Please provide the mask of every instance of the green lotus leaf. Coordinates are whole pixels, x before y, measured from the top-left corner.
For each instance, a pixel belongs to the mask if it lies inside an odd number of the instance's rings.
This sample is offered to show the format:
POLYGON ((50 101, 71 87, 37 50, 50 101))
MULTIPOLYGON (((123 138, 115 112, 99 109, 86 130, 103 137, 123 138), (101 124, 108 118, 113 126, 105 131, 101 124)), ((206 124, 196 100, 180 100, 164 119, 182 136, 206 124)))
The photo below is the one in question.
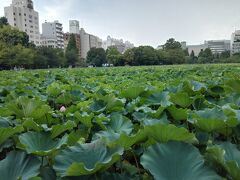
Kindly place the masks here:
POLYGON ((111 142, 112 141, 116 140, 121 136, 119 135, 124 134, 128 135, 132 132, 133 128, 133 125, 131 121, 127 118, 122 115, 123 114, 117 113, 112 113, 110 117, 110 121, 108 125, 106 125, 106 131, 101 131, 95 134, 96 137, 104 138, 111 142))
POLYGON ((120 93, 120 97, 121 96, 128 99, 135 99, 139 96, 144 92, 145 88, 140 86, 130 86, 132 87, 128 87, 120 93))
POLYGON ((39 132, 43 130, 43 128, 39 125, 32 119, 28 119, 23 122, 23 127, 28 130, 33 130, 37 132, 39 132))
POLYGON ((17 115, 15 116, 20 119, 25 118, 31 118, 39 124, 44 124, 48 123, 47 121, 46 114, 48 114, 50 110, 51 111, 50 107, 43 102, 39 100, 35 99, 30 99, 27 97, 20 97, 14 101, 13 101, 7 104, 8 111, 9 109, 13 115, 17 115))
POLYGON ((205 84, 195 81, 191 81, 190 84, 192 90, 195 91, 201 91, 207 89, 207 86, 205 84))
POLYGON ((189 96, 187 93, 183 92, 180 92, 172 94, 171 95, 170 101, 177 105, 181 106, 182 108, 186 108, 190 106, 193 102, 193 101, 189 96))
POLYGON ((20 133, 24 131, 24 128, 22 126, 18 126, 16 127, 12 128, 14 127, 4 128, 0 127, 0 145, 3 143, 9 138, 16 134, 20 133))
POLYGON ((98 113, 102 112, 106 109, 107 105, 103 100, 96 100, 91 104, 90 109, 92 111, 98 113))
POLYGON ((62 145, 66 144, 67 140, 67 136, 65 135, 62 139, 58 139, 54 140, 51 138, 51 134, 46 132, 28 132, 19 136, 19 140, 20 142, 24 147, 28 153, 30 153, 35 154, 40 156, 44 156, 48 155, 52 153, 58 149, 60 149, 62 145))
POLYGON ((14 144, 12 140, 8 140, 4 142, 5 143, 0 144, 0 153, 5 149, 12 147, 14 144))
POLYGON ((231 176, 234 180, 238 180, 240 176, 240 152, 236 145, 229 142, 223 142, 218 145, 217 145, 210 147, 207 148, 207 152, 206 155, 207 159, 215 164, 220 164, 223 168, 227 169, 226 170, 231 176))
POLYGON ((81 114, 79 112, 75 112, 74 114, 74 118, 75 116, 77 120, 83 124, 88 128, 92 128, 93 124, 92 125, 92 120, 94 116, 94 115, 93 113, 89 114, 85 112, 81 114))
POLYGON ((82 131, 78 129, 79 130, 74 131, 72 130, 70 134, 68 136, 68 140, 67 142, 68 146, 73 146, 80 140, 84 139, 87 135, 82 131))
POLYGON ((63 85, 60 84, 56 82, 54 82, 48 86, 46 91, 49 96, 56 97, 61 94, 61 93, 63 89, 63 85))
MULTIPOLYGON (((143 142, 147 140, 147 135, 145 131, 146 130, 138 130, 140 131, 133 135, 131 135, 121 134, 121 135, 114 139, 111 140, 113 141, 108 142, 108 146, 113 147, 118 145, 122 147, 126 150, 128 150, 134 145, 140 143, 138 142, 143 142)), ((113 137, 112 135, 111 137, 113 137)))
POLYGON ((39 160, 37 158, 30 155, 27 155, 26 153, 18 151, 11 151, 4 160, 0 161, 0 175, 1 175, 0 179, 7 180, 16 180, 20 179, 23 180, 28 180, 38 175, 40 170, 40 166, 41 164, 39 160))
POLYGON ((134 180, 134 178, 130 177, 128 174, 124 173, 120 174, 114 173, 104 173, 104 174, 100 176, 102 177, 98 179, 101 180, 134 180))
POLYGON ((180 142, 170 142, 166 144, 156 144, 148 148, 144 153, 141 158, 141 163, 145 169, 149 170, 156 180, 194 180, 219 180, 220 178, 215 172, 204 164, 204 160, 197 148, 191 145, 180 142))
POLYGON ((167 108, 167 109, 173 118, 174 120, 178 121, 187 120, 189 110, 188 109, 176 108, 175 106, 171 106, 167 108))
POLYGON ((110 95, 105 96, 101 98, 106 104, 106 110, 109 112, 115 112, 120 111, 124 108, 125 100, 123 99, 119 99, 115 97, 116 96, 110 94, 110 95))
POLYGON ((236 145, 229 142, 224 142, 220 144, 220 146, 225 152, 224 154, 225 164, 226 162, 225 166, 230 175, 235 179, 238 179, 240 176, 240 152, 236 145))
POLYGON ((232 92, 238 93, 239 95, 240 91, 240 80, 236 80, 232 79, 230 80, 228 80, 225 84, 227 89, 231 91, 232 92))
POLYGON ((55 158, 54 170, 62 177, 67 176, 76 176, 87 175, 92 174, 100 170, 104 170, 108 168, 119 159, 119 156, 123 154, 123 148, 117 147, 112 148, 108 148, 102 141, 98 140, 88 144, 79 144, 75 146, 73 146, 61 151, 55 158))
POLYGON ((212 132, 221 130, 227 128, 232 127, 236 127, 239 123, 237 117, 236 119, 236 114, 234 114, 234 118, 225 112, 221 109, 217 108, 212 108, 214 109, 206 109, 199 111, 195 111, 193 114, 192 112, 188 118, 188 121, 194 124, 200 128, 202 130, 208 132, 212 132))
POLYGON ((183 128, 179 128, 173 125, 169 124, 170 125, 164 124, 155 124, 157 125, 149 126, 145 126, 144 128, 150 139, 154 139, 155 141, 165 143, 171 141, 181 141, 191 143, 196 143, 197 141, 197 140, 194 134, 189 132, 187 129, 183 128))
POLYGON ((61 124, 53 126, 52 127, 51 134, 52 132, 51 138, 53 139, 61 134, 66 131, 71 130, 77 126, 75 123, 76 122, 71 121, 67 121, 65 124, 61 124))
POLYGON ((12 124, 8 118, 6 118, 0 117, 0 127, 2 128, 6 128, 10 126, 12 124))
POLYGON ((167 107, 171 105, 172 103, 168 100, 170 100, 169 92, 160 92, 162 93, 157 93, 153 94, 146 99, 146 104, 149 105, 160 105, 164 107, 167 107))
POLYGON ((40 172, 40 174, 41 180, 53 180, 57 179, 56 176, 56 172, 50 167, 41 167, 40 172))
POLYGON ((124 133, 129 134, 131 133, 133 129, 133 125, 131 121, 127 118, 122 115, 123 114, 117 113, 112 113, 110 117, 110 121, 108 125, 107 124, 107 129, 110 130, 114 131, 116 133, 120 133, 118 134, 124 133))

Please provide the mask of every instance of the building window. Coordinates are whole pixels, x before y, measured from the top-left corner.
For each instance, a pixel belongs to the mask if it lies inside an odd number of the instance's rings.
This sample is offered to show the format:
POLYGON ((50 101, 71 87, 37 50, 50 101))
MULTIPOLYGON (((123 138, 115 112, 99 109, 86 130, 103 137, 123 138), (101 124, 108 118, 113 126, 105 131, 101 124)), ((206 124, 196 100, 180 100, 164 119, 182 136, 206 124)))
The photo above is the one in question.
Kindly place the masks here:
POLYGON ((26 16, 26 13, 24 13, 24 16, 26 16))
POLYGON ((14 15, 16 15, 15 11, 13 14, 14 15))
POLYGON ((14 23, 14 26, 16 26, 16 23, 14 23))
POLYGON ((25 24, 25 27, 27 27, 27 24, 25 24))
POLYGON ((21 16, 21 13, 19 13, 19 16, 21 16))

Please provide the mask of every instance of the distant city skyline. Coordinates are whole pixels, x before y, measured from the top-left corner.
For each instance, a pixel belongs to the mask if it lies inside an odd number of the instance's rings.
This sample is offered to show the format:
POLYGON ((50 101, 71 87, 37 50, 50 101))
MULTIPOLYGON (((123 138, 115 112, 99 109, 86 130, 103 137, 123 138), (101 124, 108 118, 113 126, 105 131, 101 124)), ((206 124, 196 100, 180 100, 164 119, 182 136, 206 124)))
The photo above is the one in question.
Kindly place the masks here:
MULTIPOLYGON (((184 0, 180 2, 177 0, 171 0, 167 1, 163 0, 84 0, 67 0, 59 2, 59 0, 34 0, 34 8, 39 12, 40 26, 46 19, 49 23, 57 19, 63 24, 64 32, 69 32, 69 20, 75 19, 80 21, 80 26, 90 33, 98 36, 104 40, 109 35, 115 38, 129 40, 137 46, 142 45, 150 45, 154 47, 165 43, 167 39, 172 37, 179 41, 185 41, 189 44, 202 44, 205 40, 218 39, 230 39, 232 34, 235 30, 240 29, 240 13, 239 9, 240 5, 240 0, 195 0, 195 3, 191 0, 184 0)), ((4 0, 0 5, 0 16, 4 16, 4 7, 9 5, 12 0, 4 0)))

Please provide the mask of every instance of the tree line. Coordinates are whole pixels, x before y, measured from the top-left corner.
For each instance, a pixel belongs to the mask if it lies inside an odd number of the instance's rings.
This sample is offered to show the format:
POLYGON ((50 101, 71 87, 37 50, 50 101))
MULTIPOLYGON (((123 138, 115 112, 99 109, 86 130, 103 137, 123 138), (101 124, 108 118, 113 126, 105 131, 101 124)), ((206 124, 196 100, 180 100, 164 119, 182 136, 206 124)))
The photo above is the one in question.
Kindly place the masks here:
POLYGON ((112 64, 115 66, 122 66, 127 65, 131 66, 154 65, 162 65, 185 64, 193 64, 216 63, 240 63, 240 54, 235 54, 232 56, 230 56, 230 51, 226 51, 220 54, 213 54, 210 48, 201 51, 198 56, 195 55, 193 50, 189 55, 188 49, 183 49, 180 42, 176 41, 175 39, 171 38, 163 45, 161 49, 155 49, 150 46, 142 46, 129 49, 125 52, 123 54, 119 53, 116 47, 110 47, 105 51, 100 48, 98 49, 94 48, 89 51, 87 58, 87 62, 95 66, 100 66, 105 63, 112 64))
POLYGON ((209 48, 201 51, 197 57, 193 51, 189 54, 187 49, 181 48, 181 43, 172 38, 167 41, 162 47, 161 49, 155 49, 150 46, 141 46, 132 48, 127 50, 122 54, 118 51, 116 47, 109 47, 106 51, 102 48, 93 48, 88 52, 86 60, 80 58, 79 54, 79 50, 76 45, 76 40, 74 34, 70 35, 69 41, 66 50, 47 47, 36 47, 33 43, 29 43, 29 38, 27 34, 14 28, 9 25, 6 18, 2 17, 0 20, 0 69, 12 69, 15 67, 19 67, 31 69, 66 67, 72 66, 75 67, 85 67, 89 65, 100 67, 104 64, 110 64, 114 66, 125 66, 160 65, 207 63, 240 63, 240 54, 236 54, 231 57, 229 51, 224 52, 221 54, 213 54, 209 48))

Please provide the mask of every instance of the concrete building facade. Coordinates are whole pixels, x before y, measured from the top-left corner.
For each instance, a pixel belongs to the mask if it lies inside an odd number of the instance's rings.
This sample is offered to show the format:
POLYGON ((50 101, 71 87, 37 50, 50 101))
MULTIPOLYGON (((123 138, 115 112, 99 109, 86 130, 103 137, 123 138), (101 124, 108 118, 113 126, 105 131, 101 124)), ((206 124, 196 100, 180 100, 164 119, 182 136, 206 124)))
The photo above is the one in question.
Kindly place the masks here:
POLYGON ((65 34, 64 41, 64 45, 66 49, 70 36, 70 34, 74 34, 76 40, 77 46, 79 50, 79 55, 81 59, 85 59, 87 58, 87 54, 90 49, 95 47, 96 48, 101 48, 102 46, 102 41, 99 37, 89 34, 82 28, 80 29, 79 25, 79 21, 75 20, 70 20, 69 23, 69 33, 65 34))
POLYGON ((201 51, 207 49, 207 48, 211 49, 212 53, 215 54, 220 54, 226 51, 229 51, 230 49, 230 40, 208 40, 207 42, 206 40, 204 44, 194 45, 187 45, 187 48, 190 55, 192 51, 194 52, 195 56, 198 56, 201 51))
POLYGON ((129 41, 125 41, 125 42, 121 39, 116 39, 109 36, 108 36, 106 41, 103 42, 103 47, 105 50, 110 47, 115 47, 120 53, 124 53, 126 50, 134 47, 134 44, 130 43, 129 41))
POLYGON ((238 53, 240 53, 240 30, 237 30, 232 34, 231 39, 231 55, 238 53))
POLYGON ((226 51, 230 51, 230 47, 231 41, 229 40, 208 40, 210 41, 205 41, 205 46, 206 44, 207 48, 211 49, 212 53, 215 54, 220 54, 226 51))
POLYGON ((53 39, 55 44, 53 47, 55 48, 59 48, 64 49, 64 37, 63 28, 62 24, 58 21, 53 21, 55 22, 46 22, 42 24, 42 37, 41 35, 42 45, 45 46, 52 47, 52 44, 49 46, 47 42, 49 42, 53 43, 53 39))
POLYGON ((70 20, 69 23, 69 32, 73 34, 79 34, 80 26, 80 25, 79 21, 75 20, 70 20))
POLYGON ((38 12, 34 10, 33 1, 31 0, 12 0, 12 4, 9 6, 4 8, 5 17, 7 18, 8 22, 11 26, 16 28, 20 30, 21 31, 26 32, 29 36, 29 41, 33 43, 37 46, 39 46, 41 45, 40 41, 39 22, 39 17, 38 12))

